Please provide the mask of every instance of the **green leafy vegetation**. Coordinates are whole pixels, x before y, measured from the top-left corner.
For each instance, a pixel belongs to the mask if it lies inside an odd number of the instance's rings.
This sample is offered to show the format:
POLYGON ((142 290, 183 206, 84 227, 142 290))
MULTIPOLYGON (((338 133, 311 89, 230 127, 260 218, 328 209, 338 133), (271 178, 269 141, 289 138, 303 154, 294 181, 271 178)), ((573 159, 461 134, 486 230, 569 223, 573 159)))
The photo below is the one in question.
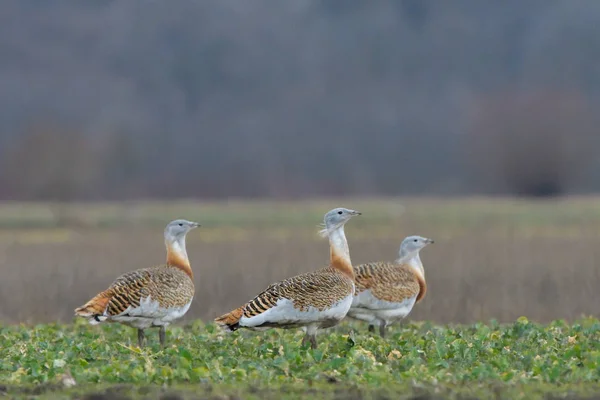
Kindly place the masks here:
POLYGON ((159 395, 169 389, 181 397, 207 398, 211 396, 234 395, 243 398, 297 398, 309 396, 323 398, 401 398, 408 395, 484 398, 495 396, 529 399, 542 398, 548 394, 560 397, 589 395, 600 391, 600 321, 591 318, 581 319, 571 324, 559 320, 543 326, 521 318, 512 324, 436 325, 429 323, 409 323, 392 327, 386 340, 367 332, 365 325, 345 323, 320 335, 318 349, 311 350, 300 345, 302 332, 273 330, 262 333, 245 331, 224 335, 212 324, 204 326, 200 321, 169 329, 166 349, 160 349, 157 334, 149 331, 149 346, 138 350, 134 330, 116 324, 93 327, 82 321, 69 325, 5 326, 0 329, 0 388, 12 395, 70 396, 94 391, 135 398, 159 395), (71 388, 65 388, 63 382, 68 372, 78 384, 71 388))

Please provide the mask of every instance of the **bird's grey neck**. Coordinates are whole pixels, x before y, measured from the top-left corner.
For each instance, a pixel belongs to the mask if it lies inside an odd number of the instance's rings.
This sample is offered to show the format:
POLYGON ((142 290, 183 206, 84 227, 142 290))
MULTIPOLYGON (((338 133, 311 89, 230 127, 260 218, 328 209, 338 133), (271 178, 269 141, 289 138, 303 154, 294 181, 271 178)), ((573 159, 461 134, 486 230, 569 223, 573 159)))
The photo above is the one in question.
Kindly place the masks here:
POLYGON ((413 253, 409 253, 401 251, 397 262, 403 264, 407 264, 417 272, 421 274, 424 278, 424 268, 422 262, 420 258, 419 252, 413 253))
POLYGON ((342 256, 347 259, 348 262, 350 262, 350 258, 348 245, 344 230, 344 226, 342 225, 338 227, 333 229, 329 233, 329 240, 331 246, 339 256, 342 256))

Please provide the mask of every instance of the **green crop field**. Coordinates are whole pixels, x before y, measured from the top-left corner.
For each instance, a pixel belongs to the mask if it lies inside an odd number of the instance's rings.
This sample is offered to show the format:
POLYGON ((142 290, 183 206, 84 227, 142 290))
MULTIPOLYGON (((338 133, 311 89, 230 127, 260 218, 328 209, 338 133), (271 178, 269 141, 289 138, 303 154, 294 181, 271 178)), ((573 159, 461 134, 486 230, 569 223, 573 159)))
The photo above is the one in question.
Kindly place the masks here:
POLYGON ((139 398, 169 396, 173 398, 238 398, 242 399, 317 398, 348 399, 423 398, 492 398, 536 399, 551 394, 557 398, 572 398, 600 393, 600 321, 588 318, 569 324, 561 320, 543 326, 521 318, 510 325, 498 323, 446 326, 424 323, 412 323, 394 327, 386 339, 367 333, 364 325, 344 323, 320 335, 319 349, 313 350, 301 347, 301 331, 272 331, 261 334, 246 331, 224 335, 212 324, 205 326, 198 322, 168 330, 168 346, 161 351, 156 335, 151 336, 149 345, 141 350, 135 347, 135 331, 118 325, 91 327, 83 323, 66 325, 8 326, 0 329, 0 374, 1 390, 10 396, 23 397, 34 395, 39 398, 81 397, 86 394, 139 398), (62 383, 67 372, 77 384, 69 389, 62 383))

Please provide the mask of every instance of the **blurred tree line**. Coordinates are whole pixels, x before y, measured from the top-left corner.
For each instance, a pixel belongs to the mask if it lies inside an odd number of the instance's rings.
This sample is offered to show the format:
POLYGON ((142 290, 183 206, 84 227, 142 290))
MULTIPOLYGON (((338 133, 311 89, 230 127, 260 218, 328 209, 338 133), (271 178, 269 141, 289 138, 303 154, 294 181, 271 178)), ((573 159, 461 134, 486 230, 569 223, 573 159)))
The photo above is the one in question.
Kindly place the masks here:
POLYGON ((280 2, 264 0, 164 1, 117 1, 5 0, 0 6, 0 199, 123 199, 143 197, 277 197, 366 194, 370 195, 494 193, 542 196, 600 191, 600 136, 595 131, 600 94, 600 1, 521 0, 389 0, 376 2, 352 0, 280 2))

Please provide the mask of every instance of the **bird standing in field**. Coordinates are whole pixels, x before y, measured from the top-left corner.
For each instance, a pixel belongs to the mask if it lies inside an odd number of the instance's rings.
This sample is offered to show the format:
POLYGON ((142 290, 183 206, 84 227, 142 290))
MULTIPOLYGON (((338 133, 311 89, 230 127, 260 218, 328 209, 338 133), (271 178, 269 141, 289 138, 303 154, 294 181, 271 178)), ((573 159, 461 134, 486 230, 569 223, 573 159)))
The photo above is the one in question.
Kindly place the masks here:
POLYGON ((188 232, 200 225, 195 222, 179 219, 169 223, 164 230, 164 236, 167 253, 166 264, 128 272, 117 278, 108 289, 98 294, 84 305, 75 310, 75 315, 88 319, 89 323, 94 325, 104 321, 121 323, 138 329, 138 344, 141 349, 145 337, 144 330, 151 327, 159 327, 159 338, 161 346, 165 346, 166 326, 183 316, 188 310, 192 302, 195 290, 193 280, 193 274, 186 250, 186 236, 188 232))
POLYGON ((253 330, 262 330, 270 328, 301 328, 306 332, 302 344, 309 342, 314 350, 317 346, 316 336, 318 329, 331 327, 337 324, 345 317, 352 302, 354 291, 354 275, 343 225, 361 212, 344 208, 335 208, 324 215, 325 228, 320 232, 322 236, 329 238, 330 248, 330 265, 319 270, 298 275, 270 285, 266 289, 244 305, 214 320, 224 331, 234 331, 241 327, 253 330))
POLYGON ((399 258, 394 262, 377 262, 362 264, 354 267, 356 290, 352 304, 347 316, 351 318, 369 322, 369 331, 374 331, 374 325, 378 324, 381 337, 385 337, 386 326, 395 321, 406 317, 411 311, 415 303, 421 300, 426 295, 426 284, 424 270, 419 254, 420 250, 429 244, 434 243, 432 239, 416 236, 409 236, 403 240, 400 247, 399 258))

